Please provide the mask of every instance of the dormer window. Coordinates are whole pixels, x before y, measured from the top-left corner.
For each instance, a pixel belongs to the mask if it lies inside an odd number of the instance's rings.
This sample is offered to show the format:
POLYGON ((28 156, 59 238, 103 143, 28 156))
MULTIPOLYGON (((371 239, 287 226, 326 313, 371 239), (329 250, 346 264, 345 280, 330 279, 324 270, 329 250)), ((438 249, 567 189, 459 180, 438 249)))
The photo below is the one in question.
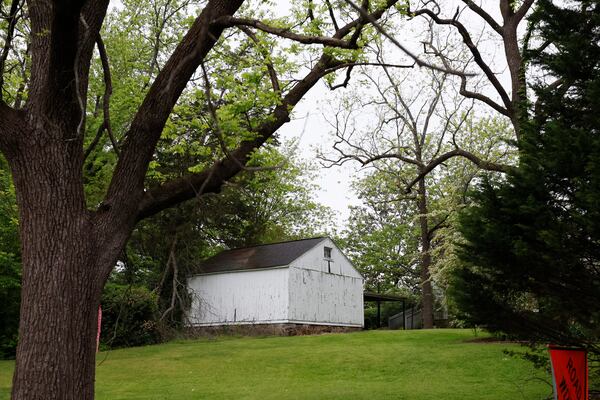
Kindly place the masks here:
POLYGON ((328 247, 324 247, 324 258, 327 259, 331 259, 332 257, 332 248, 328 247))

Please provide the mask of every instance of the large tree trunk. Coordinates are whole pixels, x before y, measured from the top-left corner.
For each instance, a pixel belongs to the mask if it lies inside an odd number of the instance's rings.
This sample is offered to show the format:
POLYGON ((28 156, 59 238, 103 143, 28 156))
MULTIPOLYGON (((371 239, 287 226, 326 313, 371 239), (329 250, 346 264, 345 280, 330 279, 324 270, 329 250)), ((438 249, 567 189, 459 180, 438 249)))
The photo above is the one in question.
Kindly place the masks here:
MULTIPOLYGON (((93 399, 94 393, 95 359, 95 334, 99 295, 98 290, 90 285, 85 269, 85 246, 75 245, 62 260, 42 262, 29 270, 35 270, 23 278, 21 313, 17 364, 13 378, 12 399, 93 399)), ((38 253, 45 257, 50 256, 54 250, 52 245, 48 243, 45 251, 38 253)))
POLYGON ((109 265, 99 268, 98 259, 106 260, 106 253, 100 258, 96 231, 92 214, 86 211, 78 157, 71 155, 68 142, 52 139, 52 135, 39 135, 37 143, 30 142, 20 148, 19 154, 10 158, 19 207, 23 263, 21 312, 16 367, 13 379, 12 399, 94 399, 95 347, 97 311, 102 288, 109 265))
POLYGON ((420 277, 422 289, 422 312, 423 328, 428 329, 433 328, 433 294, 430 276, 431 257, 430 252, 430 240, 427 213, 428 215, 427 195, 426 191, 425 178, 421 178, 418 183, 418 203, 420 230, 421 254, 421 266, 420 277))
POLYGON ((95 349, 97 310, 102 289, 135 224, 139 204, 144 194, 143 185, 147 167, 168 116, 195 70, 218 39, 224 27, 211 25, 213 19, 223 15, 233 15, 243 0, 211 0, 193 24, 155 80, 133 122, 104 202, 93 212, 86 209, 82 171, 88 72, 94 47, 109 0, 78 0, 68 3, 30 0, 27 4, 31 23, 31 74, 27 103, 23 110, 14 110, 0 102, 0 147, 10 164, 17 194, 23 257, 22 296, 19 341, 12 393, 13 399, 94 399, 95 349))

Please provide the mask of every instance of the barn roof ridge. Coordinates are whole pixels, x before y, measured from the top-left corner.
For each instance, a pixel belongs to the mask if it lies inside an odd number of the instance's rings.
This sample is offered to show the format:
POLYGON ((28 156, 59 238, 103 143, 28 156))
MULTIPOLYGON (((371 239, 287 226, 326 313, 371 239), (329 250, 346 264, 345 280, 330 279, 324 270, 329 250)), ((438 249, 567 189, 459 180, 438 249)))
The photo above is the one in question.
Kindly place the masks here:
POLYGON ((276 267, 283 267, 288 265, 321 242, 330 238, 326 236, 316 237, 286 241, 225 250, 201 262, 198 266, 196 274, 202 274, 264 269, 276 267))
POLYGON ((266 243, 236 248, 228 249, 223 250, 223 252, 235 250, 242 250, 247 249, 264 246, 268 246, 282 244, 286 244, 288 243, 304 241, 320 239, 331 239, 330 237, 326 236, 316 236, 314 237, 298 239, 287 240, 279 242, 266 243))

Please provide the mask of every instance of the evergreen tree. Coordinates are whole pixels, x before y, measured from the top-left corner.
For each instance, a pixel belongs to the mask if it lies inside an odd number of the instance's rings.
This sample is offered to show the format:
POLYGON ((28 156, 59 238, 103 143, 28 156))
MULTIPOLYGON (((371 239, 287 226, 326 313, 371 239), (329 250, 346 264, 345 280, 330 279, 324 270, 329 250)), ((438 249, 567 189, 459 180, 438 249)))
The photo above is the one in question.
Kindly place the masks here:
POLYGON ((560 6, 549 0, 541 0, 529 21, 537 26, 543 45, 529 54, 531 62, 539 67, 546 79, 555 79, 554 83, 539 83, 535 86, 536 102, 531 108, 532 117, 524 123, 523 137, 520 142, 520 166, 504 180, 484 180, 474 198, 474 205, 461 217, 461 229, 466 241, 460 255, 465 267, 455 272, 452 288, 453 298, 463 313, 462 317, 471 323, 484 326, 491 330, 536 343, 551 343, 586 347, 597 358, 600 354, 600 189, 600 3, 593 1, 573 1, 560 6))

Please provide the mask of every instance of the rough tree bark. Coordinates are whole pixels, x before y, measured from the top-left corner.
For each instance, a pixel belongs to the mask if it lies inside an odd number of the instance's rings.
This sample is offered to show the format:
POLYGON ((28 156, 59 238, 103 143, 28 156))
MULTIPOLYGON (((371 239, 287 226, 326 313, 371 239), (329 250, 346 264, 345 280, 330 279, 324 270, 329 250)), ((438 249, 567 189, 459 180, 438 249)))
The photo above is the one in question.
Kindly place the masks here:
MULTIPOLYGON (((305 77, 292 85, 273 112, 273 118, 256 129, 256 138, 245 142, 207 170, 154 188, 144 189, 145 174, 166 121, 186 85, 222 33, 232 23, 226 18, 233 16, 244 0, 210 0, 181 41, 152 84, 128 131, 105 199, 95 211, 86 209, 82 171, 86 97, 91 58, 108 6, 108 0, 29 0, 28 5, 31 28, 31 75, 27 100, 23 109, 13 109, 0 100, 0 150, 8 161, 13 175, 19 211, 23 259, 22 294, 19 341, 12 393, 12 399, 94 399, 96 314, 102 289, 137 221, 203 193, 218 191, 222 184, 241 170, 253 151, 261 145, 288 120, 290 111, 323 76, 348 63, 324 54, 305 77)), ((333 39, 342 41, 365 22, 359 18, 336 30, 333 39)), ((371 14, 373 18, 378 18, 397 1, 391 0, 371 14)))
POLYGON ((420 278, 422 291, 421 296, 421 306, 423 329, 432 329, 434 326, 433 312, 434 308, 434 300, 430 273, 431 263, 431 241, 430 239, 428 217, 429 211, 427 201, 427 194, 425 178, 419 179, 417 192, 418 200, 420 234, 421 252, 420 278))

